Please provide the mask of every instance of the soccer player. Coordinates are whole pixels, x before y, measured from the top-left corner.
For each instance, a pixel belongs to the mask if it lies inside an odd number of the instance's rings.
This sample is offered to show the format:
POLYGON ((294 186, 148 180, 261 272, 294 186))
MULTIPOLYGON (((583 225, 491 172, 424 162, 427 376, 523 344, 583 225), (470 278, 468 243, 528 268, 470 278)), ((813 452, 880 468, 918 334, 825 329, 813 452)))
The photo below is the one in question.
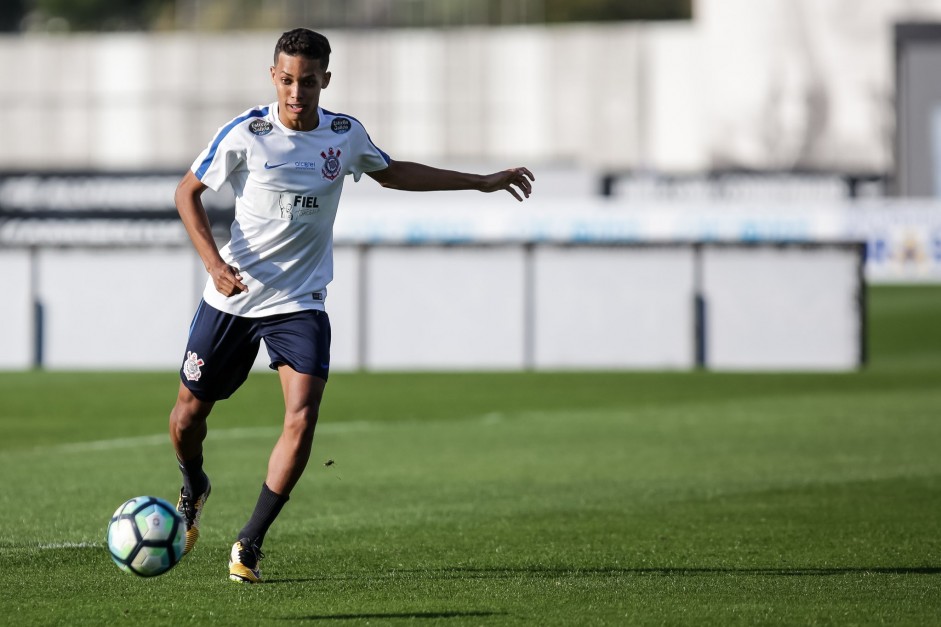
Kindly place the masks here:
POLYGON ((207 432, 207 419, 216 401, 228 398, 246 379, 263 338, 269 354, 271 368, 278 372, 285 402, 284 428, 269 458, 266 477, 252 515, 236 537, 229 561, 230 579, 252 583, 260 581, 261 548, 268 529, 290 497, 308 462, 320 403, 329 374, 330 321, 324 310, 327 284, 332 280, 332 233, 344 178, 351 174, 357 182, 365 172, 384 187, 412 191, 452 190, 507 191, 520 202, 532 192, 533 173, 522 167, 484 175, 444 170, 417 163, 394 160, 374 144, 361 123, 351 116, 324 110, 319 106, 321 91, 329 86, 329 43, 323 35, 301 28, 284 33, 277 43, 270 72, 278 101, 252 108, 222 126, 179 183, 175 196, 178 213, 210 277, 189 331, 178 395, 169 420, 170 435, 183 477, 178 507, 186 523, 186 553, 193 549, 199 535, 200 518, 210 492, 210 481, 203 469, 202 444, 207 432), (237 197, 230 241, 220 250, 215 244, 200 196, 207 187, 217 190, 228 181, 237 197))

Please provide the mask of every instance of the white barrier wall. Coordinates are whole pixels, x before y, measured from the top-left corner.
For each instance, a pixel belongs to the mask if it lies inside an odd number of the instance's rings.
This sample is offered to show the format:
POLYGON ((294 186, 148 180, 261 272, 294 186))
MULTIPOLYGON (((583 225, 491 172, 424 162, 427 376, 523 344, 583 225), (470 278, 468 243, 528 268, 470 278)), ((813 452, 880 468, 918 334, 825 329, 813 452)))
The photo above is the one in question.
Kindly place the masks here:
MULTIPOLYGON (((339 245, 336 256, 337 274, 326 302, 334 330, 332 361, 333 370, 641 369, 684 369, 698 366, 721 369, 851 369, 860 365, 863 353, 861 249, 859 245, 674 245, 596 246, 506 244, 449 246, 339 245), (697 315, 697 296, 705 303, 705 326, 697 315), (699 362, 699 346, 705 346, 705 361, 699 362)), ((33 293, 42 305, 42 366, 51 369, 174 369, 181 361, 188 327, 205 280, 201 265, 188 247, 139 249, 55 248, 4 252, 0 260, 15 272, 8 285, 9 305, 0 310, 0 368, 28 368, 34 361, 33 293)), ((265 368, 268 359, 262 350, 256 365, 265 368)))
POLYGON ((863 346, 862 285, 859 259, 842 248, 731 248, 704 248, 702 254, 702 289, 705 299, 705 341, 706 363, 713 369, 786 369, 842 370, 854 368, 861 363, 863 346))
POLYGON ((535 249, 535 282, 534 365, 539 368, 559 369, 572 368, 688 368, 694 366, 695 324, 693 317, 694 275, 692 247, 653 247, 647 248, 611 247, 547 247, 535 249))
POLYGON ((33 305, 34 300, 32 290, 33 276, 30 251, 25 249, 0 251, 0 267, 3 273, 3 302, 0 308, 0 369, 28 369, 33 363, 34 342, 33 305))
MULTIPOLYGON (((331 369, 349 370, 358 369, 363 362, 361 344, 362 327, 365 319, 365 313, 360 305, 363 298, 363 287, 361 278, 364 271, 363 254, 358 246, 341 246, 334 249, 334 281, 329 285, 326 305, 331 324, 332 337, 331 350, 331 369)), ((265 357, 262 362, 266 367, 268 362, 265 357)))
POLYGON ((366 316, 363 363, 367 369, 521 369, 524 365, 525 263, 523 247, 462 247, 372 248, 367 252, 365 282, 361 310, 366 316))
POLYGON ((183 250, 149 249, 132 250, 128 249, 49 249, 40 252, 38 262, 38 298, 42 304, 44 324, 43 345, 45 366, 56 369, 96 369, 151 368, 159 366, 172 366, 180 359, 194 307, 197 273, 202 267, 191 254, 183 250))

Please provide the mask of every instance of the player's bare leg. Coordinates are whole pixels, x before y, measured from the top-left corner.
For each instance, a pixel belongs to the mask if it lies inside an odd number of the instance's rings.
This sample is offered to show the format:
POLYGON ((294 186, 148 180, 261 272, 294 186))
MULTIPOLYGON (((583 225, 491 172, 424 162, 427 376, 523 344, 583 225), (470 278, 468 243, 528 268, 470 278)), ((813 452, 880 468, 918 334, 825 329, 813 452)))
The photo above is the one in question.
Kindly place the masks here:
POLYGON ((260 581, 259 561, 263 556, 260 549, 268 528, 277 516, 303 473, 310 457, 315 429, 326 381, 316 376, 299 373, 289 366, 283 364, 278 368, 285 404, 285 414, 283 430, 270 456, 266 480, 250 521, 239 534, 239 541, 234 544, 230 560, 230 580, 252 583, 260 581))
POLYGON ((170 429, 170 437, 178 458, 181 462, 202 456, 202 445, 207 433, 206 420, 215 403, 201 401, 193 395, 191 391, 181 383, 179 387, 178 396, 170 415, 169 425, 170 429))
POLYGON ((271 490, 281 495, 288 496, 305 470, 310 456, 315 429, 326 381, 318 377, 299 373, 286 365, 281 365, 278 370, 285 402, 285 414, 283 431, 272 452, 269 462, 266 483, 271 490))
POLYGON ((183 485, 177 505, 177 509, 183 517, 186 527, 186 541, 184 555, 192 550, 199 536, 199 524, 203 508, 211 490, 210 483, 202 469, 202 445, 207 433, 206 420, 215 403, 198 400, 181 382, 175 405, 171 412, 169 422, 170 439, 173 444, 183 475, 183 485))

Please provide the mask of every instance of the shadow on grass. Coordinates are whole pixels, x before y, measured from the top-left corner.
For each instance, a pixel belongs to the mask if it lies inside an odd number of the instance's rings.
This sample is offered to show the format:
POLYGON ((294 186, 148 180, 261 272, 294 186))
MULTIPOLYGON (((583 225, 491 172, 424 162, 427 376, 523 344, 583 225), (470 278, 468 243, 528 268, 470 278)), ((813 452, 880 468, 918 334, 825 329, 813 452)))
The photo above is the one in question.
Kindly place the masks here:
POLYGON ((941 575, 941 566, 900 567, 683 567, 552 567, 530 566, 498 568, 451 567, 422 569, 397 569, 393 571, 371 572, 331 575, 327 574, 313 578, 290 578, 265 580, 264 584, 305 583, 319 581, 353 581, 368 578, 372 579, 410 575, 418 578, 441 579, 513 579, 529 577, 544 578, 591 576, 694 576, 727 575, 788 577, 794 576, 811 577, 839 576, 859 574, 912 575, 941 575))
POLYGON ((485 578, 506 578, 530 575, 551 577, 560 576, 597 575, 603 576, 638 575, 677 576, 718 575, 799 576, 833 576, 868 573, 875 574, 922 575, 941 575, 941 567, 932 566, 910 567, 761 567, 754 568, 742 567, 660 567, 638 568, 606 567, 593 568, 565 567, 543 567, 535 566, 515 568, 489 568, 455 567, 424 571, 415 570, 410 572, 439 573, 456 577, 485 578))
POLYGON ((471 611, 465 612, 455 611, 453 612, 417 612, 383 613, 339 614, 331 614, 285 617, 281 620, 344 620, 367 619, 435 619, 462 618, 474 617, 481 618, 506 615, 504 613, 483 611, 479 612, 471 611))

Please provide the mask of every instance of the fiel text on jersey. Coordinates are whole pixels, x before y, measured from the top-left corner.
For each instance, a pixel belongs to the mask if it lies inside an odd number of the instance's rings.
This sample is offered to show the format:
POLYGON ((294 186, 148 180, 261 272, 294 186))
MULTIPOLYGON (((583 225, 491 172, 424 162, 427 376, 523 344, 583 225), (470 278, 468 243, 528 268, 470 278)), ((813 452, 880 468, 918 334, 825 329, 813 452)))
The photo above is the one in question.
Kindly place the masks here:
POLYGON ((318 202, 318 197, 291 193, 281 193, 279 201, 279 205, 281 212, 281 217, 285 219, 292 220, 302 216, 309 215, 317 213, 320 209, 318 202))

